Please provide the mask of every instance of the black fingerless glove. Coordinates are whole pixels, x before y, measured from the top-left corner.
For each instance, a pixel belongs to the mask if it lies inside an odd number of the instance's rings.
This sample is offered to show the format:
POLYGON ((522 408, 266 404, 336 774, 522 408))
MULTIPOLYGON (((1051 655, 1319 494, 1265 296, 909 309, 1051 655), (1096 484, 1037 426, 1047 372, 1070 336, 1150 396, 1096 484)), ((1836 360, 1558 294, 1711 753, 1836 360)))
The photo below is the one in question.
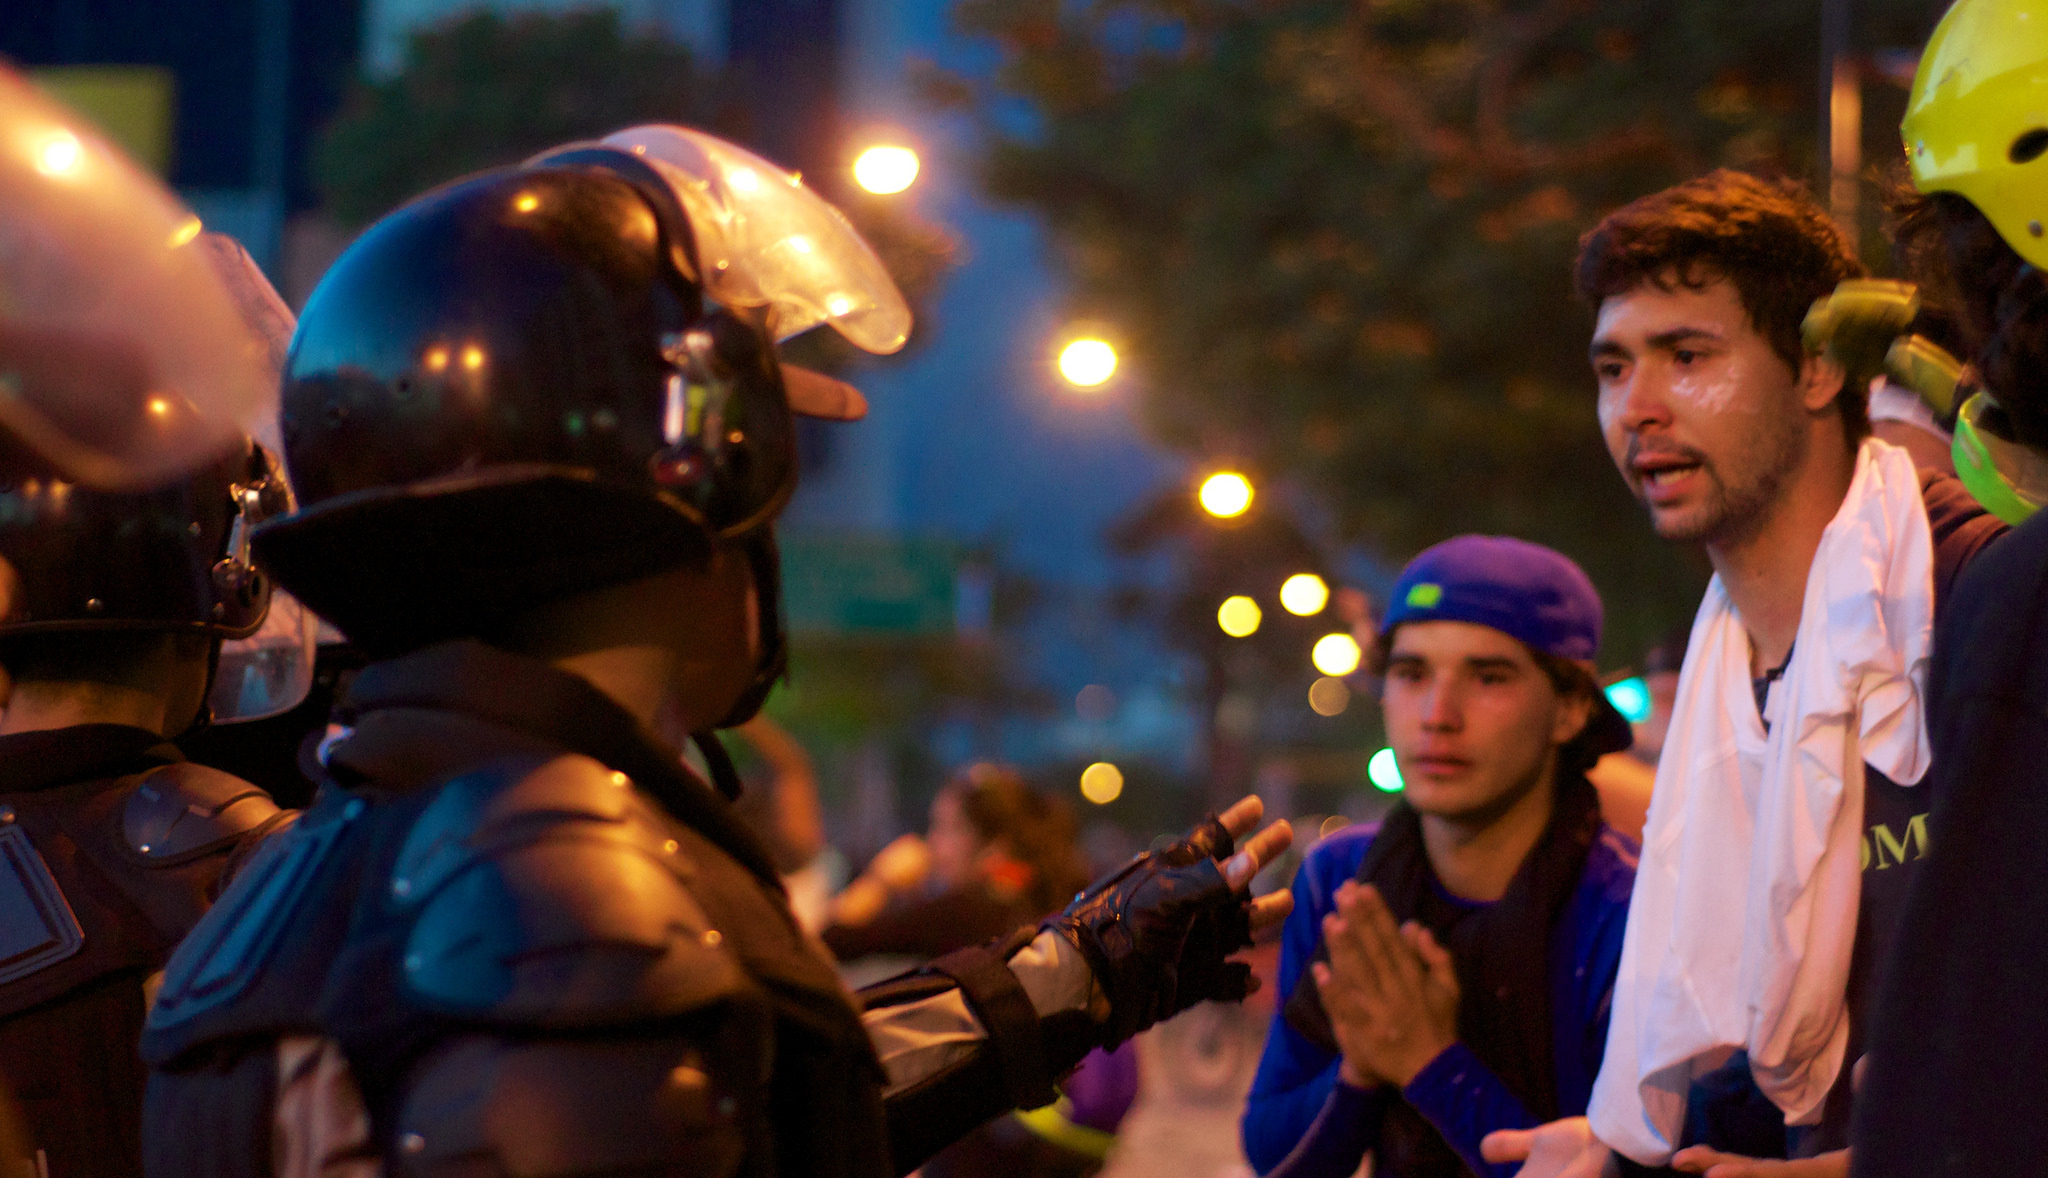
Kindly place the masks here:
POLYGON ((1219 862, 1231 855, 1235 841, 1213 816, 1169 848, 1143 855, 1084 891, 1064 912, 1045 921, 1041 928, 1056 931, 1077 945, 1107 997, 1111 1012, 1103 1028, 1103 1046, 1111 1047, 1202 1000, 1239 1001, 1253 988, 1250 966, 1225 959, 1251 944, 1248 899, 1230 889, 1219 862))

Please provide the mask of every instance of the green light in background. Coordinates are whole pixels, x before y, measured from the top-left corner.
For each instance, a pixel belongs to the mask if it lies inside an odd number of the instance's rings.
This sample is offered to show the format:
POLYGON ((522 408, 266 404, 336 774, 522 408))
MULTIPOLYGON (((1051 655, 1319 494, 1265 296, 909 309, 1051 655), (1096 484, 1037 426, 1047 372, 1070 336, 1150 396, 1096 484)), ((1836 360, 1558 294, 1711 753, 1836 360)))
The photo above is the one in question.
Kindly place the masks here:
POLYGON ((1616 709, 1632 724, 1641 723, 1649 719, 1652 711, 1651 697, 1646 681, 1639 676, 1614 683, 1605 688, 1606 696, 1616 709))
POLYGON ((1384 792, 1394 793, 1403 790, 1403 782, 1393 750, 1389 747, 1380 750, 1371 757, 1368 764, 1368 777, 1374 786, 1384 792))

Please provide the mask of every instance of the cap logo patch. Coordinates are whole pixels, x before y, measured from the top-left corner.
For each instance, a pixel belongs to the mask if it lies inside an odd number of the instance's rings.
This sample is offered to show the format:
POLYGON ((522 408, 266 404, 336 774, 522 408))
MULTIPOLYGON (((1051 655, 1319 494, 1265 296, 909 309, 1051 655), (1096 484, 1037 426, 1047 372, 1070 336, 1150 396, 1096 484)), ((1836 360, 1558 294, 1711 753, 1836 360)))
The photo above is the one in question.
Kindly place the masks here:
POLYGON ((1409 608, 1433 609, 1440 603, 1443 596, 1443 589, 1439 584, 1424 582, 1413 585, 1406 595, 1405 603, 1409 608))

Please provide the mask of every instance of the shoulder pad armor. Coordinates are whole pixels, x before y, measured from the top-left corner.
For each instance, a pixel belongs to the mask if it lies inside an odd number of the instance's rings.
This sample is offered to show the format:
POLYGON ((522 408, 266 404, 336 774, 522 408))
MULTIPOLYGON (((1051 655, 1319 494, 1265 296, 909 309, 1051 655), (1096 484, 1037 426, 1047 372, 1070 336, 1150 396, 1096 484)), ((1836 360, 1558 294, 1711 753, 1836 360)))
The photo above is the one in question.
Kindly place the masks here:
POLYGON ((122 832, 127 846, 153 864, 170 865, 229 846, 276 817, 281 810, 264 790, 230 774, 189 762, 179 762, 157 768, 142 776, 128 797, 122 812, 122 832))
POLYGON ((672 1016, 752 991, 750 982, 685 885, 694 872, 664 822, 630 789, 630 781, 591 759, 574 755, 472 773, 446 784, 416 822, 399 854, 389 886, 391 900, 414 920, 403 957, 404 984, 421 1000, 445 1011, 552 1027, 598 1026, 672 1016))
POLYGON ((84 945, 84 935, 74 912, 44 860, 7 810, 0 826, 0 967, 0 985, 11 983, 75 955, 84 945))

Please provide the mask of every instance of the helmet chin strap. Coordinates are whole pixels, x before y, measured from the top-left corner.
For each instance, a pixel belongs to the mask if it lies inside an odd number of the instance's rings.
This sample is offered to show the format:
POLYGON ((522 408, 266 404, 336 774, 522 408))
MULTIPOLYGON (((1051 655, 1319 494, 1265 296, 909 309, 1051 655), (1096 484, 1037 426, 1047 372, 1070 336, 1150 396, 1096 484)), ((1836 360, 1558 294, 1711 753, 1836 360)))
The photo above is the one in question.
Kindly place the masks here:
POLYGON ((787 673, 786 627, 781 592, 779 556, 771 529, 764 526, 742 542, 753 576, 760 613, 761 646, 754 677, 727 714, 712 727, 689 734, 704 757, 713 785, 729 800, 738 800, 743 785, 728 753, 716 733, 717 729, 737 727, 756 717, 773 688, 787 673))
POLYGON ((206 731, 212 727, 214 720, 212 705, 212 696, 218 672, 223 642, 217 637, 211 641, 206 674, 198 709, 189 723, 181 730, 167 737, 172 742, 182 741, 206 731))
POLYGON ((765 526, 742 540, 743 548, 751 566, 758 604, 761 647, 754 677, 726 715, 713 728, 732 728, 746 723, 757 715, 772 689, 787 673, 787 639, 780 578, 779 555, 771 528, 765 526))
POLYGON ((715 730, 705 729, 691 734, 691 738, 703 756, 713 784, 717 791, 729 801, 737 801, 743 789, 742 783, 732 760, 715 730))

